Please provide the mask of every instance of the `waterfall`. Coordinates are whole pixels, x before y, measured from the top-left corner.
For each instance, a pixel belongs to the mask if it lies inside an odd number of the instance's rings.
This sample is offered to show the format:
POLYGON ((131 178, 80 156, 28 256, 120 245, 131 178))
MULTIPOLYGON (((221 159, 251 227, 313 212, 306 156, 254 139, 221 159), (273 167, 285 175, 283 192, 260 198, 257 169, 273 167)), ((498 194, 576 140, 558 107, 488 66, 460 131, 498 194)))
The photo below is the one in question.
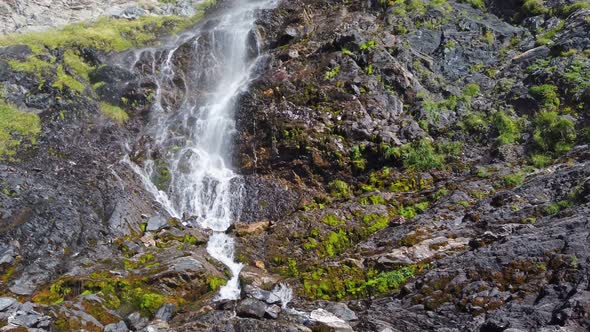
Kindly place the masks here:
POLYGON ((139 50, 133 53, 127 65, 147 76, 155 83, 156 89, 150 114, 151 119, 146 132, 152 141, 154 147, 142 165, 132 165, 133 169, 139 173, 147 189, 154 194, 155 199, 173 216, 212 232, 207 245, 207 251, 211 256, 227 266, 233 275, 226 285, 220 289, 218 299, 238 299, 240 294, 238 277, 243 265, 234 261, 234 239, 226 233, 231 224, 239 218, 243 180, 232 168, 230 155, 233 136, 236 132, 234 116, 238 96, 247 89, 260 55, 254 32, 256 10, 273 7, 276 0, 232 0, 230 8, 202 23, 193 30, 178 36, 163 47, 139 50))

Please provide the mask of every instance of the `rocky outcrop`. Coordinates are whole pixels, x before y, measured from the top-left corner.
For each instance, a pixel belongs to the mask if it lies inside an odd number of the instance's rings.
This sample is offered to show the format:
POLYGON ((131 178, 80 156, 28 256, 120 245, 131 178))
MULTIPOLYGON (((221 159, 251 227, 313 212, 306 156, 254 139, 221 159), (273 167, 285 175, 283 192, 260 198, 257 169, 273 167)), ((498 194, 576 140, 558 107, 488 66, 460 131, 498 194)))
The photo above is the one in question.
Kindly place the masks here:
POLYGON ((191 16, 195 14, 195 7, 205 1, 197 0, 167 1, 150 0, 146 1, 112 0, 90 1, 86 0, 68 1, 9 0, 0 3, 0 34, 5 34, 17 32, 21 33, 26 32, 43 31, 49 28, 60 27, 68 24, 84 22, 95 20, 101 17, 110 17, 132 19, 147 15, 168 15, 191 16))

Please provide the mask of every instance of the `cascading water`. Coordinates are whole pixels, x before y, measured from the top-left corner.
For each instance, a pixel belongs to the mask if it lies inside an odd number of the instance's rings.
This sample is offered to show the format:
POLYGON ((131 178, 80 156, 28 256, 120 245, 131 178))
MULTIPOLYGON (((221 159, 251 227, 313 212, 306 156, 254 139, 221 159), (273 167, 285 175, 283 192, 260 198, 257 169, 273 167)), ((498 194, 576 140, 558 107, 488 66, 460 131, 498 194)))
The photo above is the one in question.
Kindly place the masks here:
POLYGON ((202 24, 193 31, 183 34, 164 48, 137 51, 128 65, 147 73, 157 86, 151 113, 151 121, 147 134, 156 146, 159 157, 145 160, 141 167, 131 163, 133 168, 141 175, 146 187, 171 215, 212 231, 207 247, 207 252, 230 269, 232 276, 226 285, 220 289, 218 299, 238 299, 240 292, 238 278, 242 265, 234 261, 234 239, 225 233, 239 216, 242 184, 241 178, 231 169, 230 157, 232 136, 235 132, 234 114, 237 96, 247 88, 259 56, 254 30, 255 14, 258 9, 273 7, 276 0, 234 0, 230 9, 202 24), (162 176, 160 169, 163 162, 169 175, 164 187, 155 185, 162 176), (183 71, 178 70, 175 58, 178 52, 184 52, 182 60, 183 71), (146 62, 151 64, 151 68, 146 68, 146 62))

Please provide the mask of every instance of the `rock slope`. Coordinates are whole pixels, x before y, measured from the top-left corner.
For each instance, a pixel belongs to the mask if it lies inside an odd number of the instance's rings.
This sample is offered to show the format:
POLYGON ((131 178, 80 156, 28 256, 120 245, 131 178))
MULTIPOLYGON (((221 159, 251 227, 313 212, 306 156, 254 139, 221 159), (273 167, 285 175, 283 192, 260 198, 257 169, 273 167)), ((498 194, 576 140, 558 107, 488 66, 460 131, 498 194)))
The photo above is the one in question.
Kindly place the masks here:
MULTIPOLYGON (((256 37, 267 54, 250 89, 240 97, 234 152, 235 165, 244 178, 246 198, 240 220, 231 231, 238 241, 237 258, 246 265, 241 275, 242 300, 218 303, 212 298, 227 278, 225 269, 205 253, 206 233, 171 217, 157 204, 127 160, 141 164, 146 152, 158 150, 144 132, 156 84, 149 79, 152 58, 139 59, 133 68, 121 67, 122 59, 134 54, 133 48, 157 45, 165 36, 215 18, 216 13, 235 3, 227 0, 189 18, 145 16, 79 27, 74 35, 67 29, 33 38, 26 34, 0 37, 0 152, 3 161, 0 170, 0 331, 25 327, 38 330, 154 331, 586 331, 590 327, 589 254, 586 248, 590 235, 590 181, 588 113, 590 102, 590 2, 529 1, 317 0, 280 1, 276 9, 258 12, 256 37)), ((171 80, 178 87, 165 92, 167 103, 179 102, 182 92, 182 70, 171 80)), ((171 61, 180 69, 191 52, 190 42, 180 47, 171 61)), ((159 163, 155 185, 166 190, 168 166, 159 163)))

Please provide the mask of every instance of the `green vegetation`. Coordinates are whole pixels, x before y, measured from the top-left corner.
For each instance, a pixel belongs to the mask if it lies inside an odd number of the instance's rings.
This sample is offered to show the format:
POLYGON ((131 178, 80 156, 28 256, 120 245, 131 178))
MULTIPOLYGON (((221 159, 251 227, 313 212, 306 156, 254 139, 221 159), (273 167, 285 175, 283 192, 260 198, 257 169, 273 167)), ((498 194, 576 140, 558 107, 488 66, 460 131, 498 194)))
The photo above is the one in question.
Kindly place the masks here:
POLYGON ((561 17, 562 18, 566 18, 570 15, 578 10, 583 9, 590 9, 590 3, 588 2, 579 1, 574 3, 568 4, 564 4, 554 8, 552 8, 551 13, 552 15, 561 17))
POLYGON ((569 200, 561 200, 561 201, 554 203, 553 203, 546 207, 544 211, 548 215, 554 215, 560 212, 560 211, 570 207, 573 206, 573 202, 569 200))
POLYGON ((56 74, 56 78, 52 86, 59 89, 63 91, 64 87, 68 87, 80 93, 84 92, 85 85, 70 75, 66 73, 64 68, 61 65, 57 67, 56 74))
POLYGON ((339 180, 335 180, 331 182, 330 182, 328 186, 328 190, 329 190, 331 196, 337 198, 344 198, 349 197, 351 192, 347 183, 343 181, 339 180))
POLYGON ((547 9, 544 4, 543 0, 525 0, 523 4, 522 9, 523 13, 526 17, 531 16, 541 15, 547 12, 547 9))
POLYGON ((36 139, 41 130, 40 120, 37 114, 31 113, 20 112, 15 106, 4 101, 0 100, 0 160, 14 160, 17 150, 22 143, 32 145, 36 144, 36 139))
POLYGON ((368 236, 374 233, 387 227, 389 223, 389 216, 384 216, 377 214, 373 213, 364 216, 362 220, 366 227, 364 236, 368 236))
POLYGON ((558 95, 556 86, 548 84, 542 84, 544 85, 534 86, 529 89, 529 93, 534 97, 541 102, 543 109, 548 110, 552 110, 557 109, 560 105, 559 95, 558 95))
POLYGON ((542 168, 546 167, 551 164, 552 160, 552 158, 551 157, 544 154, 538 153, 536 153, 531 155, 531 164, 537 168, 542 168))
POLYGON ((538 45, 545 45, 549 44, 553 42, 552 40, 559 31, 562 30, 565 24, 565 21, 561 21, 557 26, 549 30, 548 30, 542 34, 538 35, 536 41, 538 45))
POLYGON ((207 283, 210 291, 216 291, 227 283, 227 280, 223 278, 213 276, 209 276, 207 279, 207 283))
POLYGON ((461 2, 465 2, 469 4, 474 8, 479 9, 485 9, 485 4, 484 0, 464 0, 461 2))
POLYGON ((516 173, 505 175, 502 179, 504 185, 510 187, 518 186, 522 184, 524 182, 525 176, 524 174, 520 172, 516 172, 516 173))
POLYGON ((116 309, 120 307, 124 304, 130 305, 138 309, 146 316, 150 316, 165 302, 178 302, 178 299, 168 298, 161 294, 151 289, 145 283, 145 278, 124 278, 116 276, 106 272, 96 272, 80 280, 74 279, 70 277, 65 277, 58 280, 51 285, 46 289, 39 292, 33 298, 34 302, 46 304, 56 304, 80 294, 90 294, 101 293, 104 300, 104 305, 111 309, 116 309))
POLYGON ((337 76, 337 75, 340 71, 340 64, 332 69, 327 71, 324 76, 325 80, 330 80, 337 76))
POLYGON ((493 116, 492 123, 496 130, 498 134, 497 140, 500 145, 515 143, 519 139, 520 135, 520 127, 517 121, 509 116, 505 112, 498 111, 493 116))
POLYGON ((536 148, 540 151, 558 155, 571 150, 576 139, 576 135, 574 122, 564 116, 560 116, 557 112, 549 111, 551 112, 541 112, 537 114, 533 120, 533 141, 536 148))
POLYGON ((350 241, 345 231, 341 230, 333 231, 329 233, 327 237, 323 243, 324 248, 324 252, 328 257, 332 257, 340 254, 346 250, 350 245, 350 241))
POLYGON ((325 224, 333 227, 337 227, 343 225, 344 223, 344 221, 340 219, 335 215, 330 213, 327 213, 321 220, 321 222, 325 224))
POLYGON ((436 152, 431 142, 425 139, 421 140, 408 146, 403 146, 401 154, 404 167, 411 170, 426 171, 442 167, 444 160, 444 156, 436 152))
POLYGON ((210 0, 199 6, 195 15, 189 18, 176 16, 144 16, 135 20, 107 18, 101 18, 94 22, 82 23, 69 25, 63 28, 40 32, 33 32, 21 34, 12 34, 0 36, 0 47, 14 45, 25 45, 30 47, 33 54, 22 61, 12 59, 8 62, 13 70, 35 74, 40 80, 49 75, 54 87, 63 90, 66 86, 79 93, 84 92, 85 86, 80 80, 88 81, 90 72, 95 68, 84 59, 79 50, 89 48, 104 52, 120 51, 131 48, 155 44, 161 36, 177 32, 193 25, 202 18, 207 7, 214 4, 215 0, 210 0), (62 63, 49 51, 59 48, 64 50, 62 63))
POLYGON ((121 108, 117 106, 113 105, 104 102, 100 104, 101 108, 101 111, 108 117, 114 121, 120 124, 122 124, 128 120, 129 118, 128 114, 121 108))

